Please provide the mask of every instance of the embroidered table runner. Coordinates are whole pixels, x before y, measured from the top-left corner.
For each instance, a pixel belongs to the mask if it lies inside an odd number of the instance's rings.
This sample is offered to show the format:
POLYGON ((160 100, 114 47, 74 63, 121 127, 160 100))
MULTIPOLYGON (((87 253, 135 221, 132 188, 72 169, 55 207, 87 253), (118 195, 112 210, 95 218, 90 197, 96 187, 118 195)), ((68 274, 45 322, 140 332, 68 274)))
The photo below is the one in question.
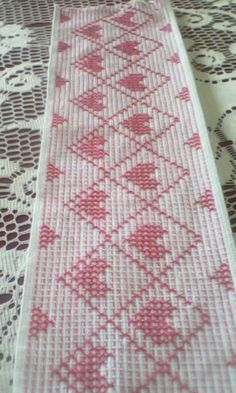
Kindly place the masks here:
POLYGON ((172 11, 164 0, 152 5, 131 4, 124 6, 87 8, 83 9, 56 8, 52 39, 47 108, 40 160, 37 200, 35 207, 26 281, 18 341, 13 389, 15 393, 62 392, 84 393, 121 392, 133 393, 144 392, 232 392, 236 379, 233 367, 236 362, 235 296, 232 275, 235 252, 227 217, 203 119, 187 59, 172 11))

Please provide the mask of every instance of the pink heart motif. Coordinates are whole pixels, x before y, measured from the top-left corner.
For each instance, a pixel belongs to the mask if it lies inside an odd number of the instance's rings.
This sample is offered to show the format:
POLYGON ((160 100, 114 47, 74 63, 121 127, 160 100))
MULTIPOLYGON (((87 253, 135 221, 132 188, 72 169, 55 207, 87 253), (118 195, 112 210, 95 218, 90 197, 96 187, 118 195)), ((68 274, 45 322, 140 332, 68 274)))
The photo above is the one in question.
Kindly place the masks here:
POLYGON ((178 92, 177 98, 179 98, 179 99, 187 102, 190 101, 190 96, 189 89, 187 87, 183 87, 179 93, 178 92))
POLYGON ((100 111, 104 109, 103 101, 103 97, 102 93, 89 93, 89 94, 79 97, 79 102, 83 105, 95 111, 100 111))
POLYGON ((89 194, 85 197, 81 198, 79 202, 77 203, 75 207, 77 208, 80 213, 82 212, 86 213, 86 215, 99 219, 100 218, 104 218, 106 214, 105 203, 106 196, 105 192, 101 190, 97 191, 94 190, 89 194))
POLYGON ((139 135, 141 135, 149 133, 151 130, 149 125, 148 122, 150 120, 150 116, 149 115, 144 113, 139 113, 141 114, 136 114, 130 117, 122 123, 125 127, 139 135))
POLYGON ((67 122, 67 120, 63 117, 62 116, 55 113, 54 113, 52 117, 52 127, 57 127, 59 125, 64 124, 62 123, 67 122))
POLYGON ((161 258, 165 255, 167 251, 162 243, 163 243, 163 237, 166 232, 160 225, 147 224, 137 228, 135 233, 132 234, 129 239, 129 243, 136 248, 146 256, 152 259, 157 258, 157 259, 161 258))
POLYGON ((89 55, 85 57, 78 63, 82 66, 81 67, 96 73, 99 72, 101 72, 103 68, 102 67, 102 57, 98 55, 89 55))
POLYGON ((178 64, 180 63, 180 58, 178 54, 179 53, 175 53, 169 58, 171 59, 167 59, 173 63, 178 64))
POLYGON ((68 21, 72 19, 68 16, 63 14, 61 14, 60 17, 60 22, 63 23, 68 21))
POLYGON ((80 145, 80 150, 84 153, 89 156, 91 156, 96 159, 98 159, 104 157, 105 154, 104 149, 104 145, 105 141, 104 137, 100 136, 93 136, 95 137, 85 138, 84 137, 85 141, 80 145))
POLYGON ((137 26, 137 23, 131 20, 134 15, 135 15, 135 12, 131 11, 127 11, 122 15, 118 17, 114 17, 116 18, 112 19, 120 24, 124 25, 128 27, 133 27, 137 26))
POLYGON ((130 74, 126 77, 120 80, 119 83, 123 86, 132 91, 136 92, 140 92, 145 90, 146 88, 144 84, 142 82, 144 78, 144 77, 142 74, 138 73, 133 73, 131 74, 130 74))
POLYGON ((57 179, 60 175, 61 174, 63 173, 60 169, 54 166, 53 164, 49 163, 47 169, 47 181, 51 182, 55 179, 57 179))
POLYGON ((124 176, 127 180, 131 181, 135 184, 143 189, 147 190, 150 189, 155 189, 160 183, 156 180, 155 175, 155 168, 154 164, 150 163, 147 163, 143 164, 139 164, 130 170, 126 172, 124 176))
POLYGON ((170 302, 163 299, 158 300, 154 299, 146 303, 142 309, 135 315, 133 321, 135 325, 135 328, 143 331, 145 335, 150 337, 155 344, 160 345, 166 343, 175 342, 176 338, 180 336, 179 332, 165 319, 171 317, 173 312, 177 308, 172 306, 170 302))
POLYGON ((161 31, 168 32, 168 33, 172 32, 172 27, 170 23, 167 24, 160 29, 161 31))
POLYGON ((201 142, 200 137, 198 132, 197 132, 193 134, 192 137, 189 138, 185 144, 188 144, 191 148, 200 149, 201 149, 201 142))
POLYGON ((101 38, 101 32, 100 34, 101 27, 97 24, 93 24, 95 25, 86 26, 78 30, 84 35, 85 35, 90 38, 97 39, 101 38))
POLYGON ((55 240, 55 239, 59 237, 54 230, 50 228, 46 225, 45 224, 41 226, 40 233, 40 237, 39 244, 40 248, 45 248, 50 244, 52 244, 55 240))
POLYGON ((55 82, 56 87, 60 87, 62 86, 67 82, 68 82, 67 80, 62 77, 58 75, 56 75, 55 82))
POLYGON ((116 49, 126 54, 127 55, 131 56, 135 55, 139 55, 140 53, 139 49, 136 47, 140 44, 138 42, 133 40, 128 40, 130 41, 125 41, 125 42, 120 44, 116 46, 115 45, 115 50, 116 49))
POLYGON ((62 52, 68 49, 69 48, 71 48, 69 47, 71 46, 66 43, 62 41, 59 41, 58 44, 58 52, 62 52))

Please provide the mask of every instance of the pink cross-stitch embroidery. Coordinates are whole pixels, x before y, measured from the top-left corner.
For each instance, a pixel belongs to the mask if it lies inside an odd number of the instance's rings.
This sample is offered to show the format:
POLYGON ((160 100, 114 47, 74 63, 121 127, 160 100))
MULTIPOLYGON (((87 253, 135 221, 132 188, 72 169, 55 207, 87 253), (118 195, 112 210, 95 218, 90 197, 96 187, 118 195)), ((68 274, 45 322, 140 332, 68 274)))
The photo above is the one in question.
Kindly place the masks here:
POLYGON ((126 120, 123 123, 123 125, 130 129, 132 131, 139 135, 141 135, 146 134, 150 132, 150 128, 149 123, 150 117, 148 114, 142 113, 139 114, 139 113, 130 117, 126 120))
POLYGON ((111 355, 108 353, 106 348, 89 342, 84 348, 78 348, 66 359, 62 361, 58 368, 54 369, 53 373, 66 388, 74 393, 83 393, 87 392, 96 393, 107 393, 109 388, 113 388, 113 384, 108 382, 105 376, 102 375, 101 369, 111 355))
POLYGON ((144 77, 144 75, 137 73, 133 73, 135 74, 131 74, 124 78, 119 81, 119 84, 130 90, 134 92, 144 91, 146 87, 145 86, 143 83, 144 77))
POLYGON ((172 31, 172 27, 170 23, 168 23, 162 27, 161 30, 165 32, 171 33, 172 31))
POLYGON ((200 148, 201 150, 201 144, 200 137, 198 133, 194 133, 192 136, 192 137, 189 138, 185 144, 189 145, 191 148, 199 150, 200 148))
POLYGON ((81 295, 92 297, 105 297, 108 291, 108 287, 106 281, 106 275, 102 280, 100 277, 101 273, 103 276, 107 267, 107 264, 105 260, 97 259, 93 259, 88 263, 81 260, 62 276, 58 280, 62 281, 65 285, 69 287, 71 291, 75 293, 79 296, 81 295))
POLYGON ((124 177, 128 180, 133 182, 134 183, 138 186, 144 189, 156 189, 157 185, 160 184, 155 177, 155 166, 156 165, 147 163, 148 164, 139 164, 135 167, 125 173, 124 177))
POLYGON ((115 45, 115 50, 116 49, 122 52, 127 55, 131 56, 138 55, 140 54, 140 50, 138 48, 139 43, 137 41, 133 40, 128 40, 130 41, 126 41, 116 46, 115 45))
POLYGON ((70 45, 65 42, 61 41, 59 41, 58 46, 58 52, 62 52, 68 49, 69 47, 70 49, 70 45))
POLYGON ((95 73, 101 72, 103 68, 102 65, 102 58, 100 55, 92 54, 83 58, 79 63, 79 65, 80 67, 85 69, 86 70, 91 71, 95 73))
POLYGON ((89 38, 97 39, 101 38, 101 31, 100 33, 101 27, 97 24, 93 24, 91 25, 85 26, 82 28, 76 31, 77 32, 79 32, 84 35, 88 37, 89 38))
MULTIPOLYGON (((220 197, 214 188, 215 179, 208 163, 211 157, 201 136, 206 132, 194 96, 194 91, 175 24, 165 0, 158 0, 155 4, 126 3, 121 7, 65 8, 56 10, 52 47, 57 49, 52 53, 47 111, 48 123, 43 134, 43 148, 39 175, 41 184, 35 209, 31 255, 25 292, 16 368, 15 392, 27 393, 233 393, 234 387, 236 328, 234 287, 231 268, 233 254, 228 227, 220 208, 220 197)), ((25 226, 19 213, 9 214, 4 208, 0 212, 0 221, 7 222, 8 233, 1 232, 2 239, 24 235, 25 226)))
POLYGON ((98 92, 88 92, 76 98, 73 102, 76 104, 81 105, 87 109, 87 108, 95 112, 98 112, 103 110, 104 108, 103 100, 104 96, 102 93, 98 92))
POLYGON ((47 172, 47 181, 51 182, 55 179, 59 178, 60 174, 64 173, 58 168, 53 165, 54 164, 49 163, 48 165, 47 172))
POLYGON ((41 227, 40 234, 40 238, 39 245, 40 243, 40 248, 46 248, 49 244, 53 244, 54 240, 59 237, 53 229, 51 229, 46 225, 42 225, 41 227))
POLYGON ((171 317, 175 307, 173 307, 169 301, 159 300, 154 300, 147 303, 135 316, 133 320, 136 328, 142 330, 145 335, 151 337, 154 344, 160 345, 163 343, 174 342, 179 335, 179 333, 168 322, 168 317, 171 317))
POLYGON ((177 96, 177 98, 179 98, 181 100, 188 102, 190 100, 189 89, 187 87, 183 87, 179 92, 177 96))
POLYGON ((64 124, 62 123, 67 122, 67 120, 62 116, 58 114, 54 113, 52 119, 52 127, 57 127, 59 125, 64 124))
POLYGON ((132 20, 135 14, 135 12, 131 11, 127 11, 120 16, 114 18, 114 20, 120 24, 121 24, 128 27, 134 27, 138 24, 132 20))
POLYGON ((49 325, 53 325, 55 323, 51 320, 50 320, 47 314, 43 312, 42 311, 40 307, 34 307, 32 311, 31 321, 30 328, 30 336, 32 337, 36 337, 40 332, 45 331, 46 331, 49 325))
POLYGON ((214 211, 215 209, 215 204, 211 189, 210 191, 208 188, 207 190, 204 191, 204 192, 199 198, 196 202, 196 204, 198 204, 202 206, 203 208, 207 208, 210 211, 214 211))
POLYGON ((156 258, 157 259, 164 257, 167 251, 163 243, 163 235, 167 232, 161 228, 163 227, 156 225, 151 225, 147 224, 137 228, 136 232, 130 236, 129 241, 132 246, 134 246, 146 256, 152 259, 156 258))
POLYGON ((68 21, 72 19, 68 16, 64 14, 61 14, 60 17, 60 22, 63 23, 68 21))
POLYGON ((167 59, 170 61, 176 64, 179 64, 180 62, 180 58, 178 53, 174 53, 170 58, 171 59, 167 59))
POLYGON ((90 192, 85 192, 81 195, 82 196, 78 195, 73 199, 66 203, 66 206, 68 206, 70 210, 77 214, 83 214, 83 212, 86 216, 91 217, 95 219, 105 218, 106 213, 106 209, 105 205, 106 199, 107 196, 105 192, 101 190, 94 190, 90 192))
POLYGON ((104 147, 105 140, 104 137, 100 136, 94 136, 89 138, 85 137, 83 141, 80 142, 82 142, 79 147, 79 150, 86 155, 91 157, 97 159, 104 157, 105 154, 104 147))
POLYGON ((229 291, 234 289, 231 273, 229 268, 228 264, 224 263, 222 263, 215 271, 213 275, 209 275, 210 278, 217 281, 220 285, 224 286, 229 291))
POLYGON ((65 85, 66 82, 68 82, 66 79, 58 75, 56 77, 56 82, 55 80, 56 87, 60 87, 59 88, 64 85, 65 85))

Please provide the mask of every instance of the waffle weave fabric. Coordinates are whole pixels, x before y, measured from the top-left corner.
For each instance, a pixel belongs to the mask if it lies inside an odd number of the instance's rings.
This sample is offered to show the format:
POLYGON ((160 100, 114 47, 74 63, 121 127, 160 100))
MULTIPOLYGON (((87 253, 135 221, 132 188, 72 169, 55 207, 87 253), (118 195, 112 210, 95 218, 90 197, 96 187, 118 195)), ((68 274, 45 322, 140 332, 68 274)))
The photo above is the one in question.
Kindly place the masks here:
POLYGON ((18 340, 13 393, 144 393, 148 392, 231 393, 235 387, 236 346, 235 299, 233 266, 235 250, 204 122, 189 65, 171 8, 166 1, 160 0, 153 4, 130 3, 124 6, 100 7, 77 9, 56 7, 53 28, 46 117, 38 176, 38 187, 28 259, 28 264, 18 340))

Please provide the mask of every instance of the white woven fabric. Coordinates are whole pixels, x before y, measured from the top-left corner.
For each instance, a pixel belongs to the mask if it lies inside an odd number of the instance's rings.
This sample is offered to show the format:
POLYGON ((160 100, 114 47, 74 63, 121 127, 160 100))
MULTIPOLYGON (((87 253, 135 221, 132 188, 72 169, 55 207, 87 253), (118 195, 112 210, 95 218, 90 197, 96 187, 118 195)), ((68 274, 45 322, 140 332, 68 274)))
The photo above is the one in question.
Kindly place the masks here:
MULTIPOLYGON (((4 183, 0 189, 1 196, 0 205, 4 212, 0 218, 1 233, 0 240, 0 305, 1 309, 0 318, 0 391, 6 393, 11 392, 15 342, 23 285, 23 277, 25 262, 25 251, 20 249, 27 246, 30 232, 32 203, 35 196, 35 184, 37 172, 37 164, 40 146, 40 133, 42 128, 48 56, 53 8, 53 0, 28 0, 19 3, 14 0, 0 0, 0 34, 1 104, 0 110, 1 118, 0 145, 0 175, 9 180, 10 188, 4 183), (25 224, 17 222, 20 216, 24 216, 25 224), (31 107, 29 112, 28 107, 29 99, 31 107), (4 220, 7 215, 9 222, 4 220), (7 249, 13 245, 14 249, 7 249), (26 167, 23 163, 31 165, 26 167)), ((235 71, 236 59, 234 54, 236 21, 235 16, 236 4, 230 0, 219 1, 215 0, 172 0, 173 4, 193 68, 198 90, 205 114, 206 120, 227 207, 232 229, 236 233, 235 142, 235 103, 234 94, 228 94, 235 91, 235 71)), ((97 5, 99 0, 54 0, 59 5, 75 6, 97 5)))
POLYGON ((234 268, 235 250, 204 123, 187 59, 173 15, 164 1, 158 1, 157 6, 132 4, 125 7, 103 7, 80 10, 66 9, 56 12, 52 47, 48 102, 39 176, 37 203, 35 208, 28 270, 17 350, 17 361, 15 371, 14 393, 49 392, 190 392, 233 392, 235 380, 235 294, 230 269, 234 268))

